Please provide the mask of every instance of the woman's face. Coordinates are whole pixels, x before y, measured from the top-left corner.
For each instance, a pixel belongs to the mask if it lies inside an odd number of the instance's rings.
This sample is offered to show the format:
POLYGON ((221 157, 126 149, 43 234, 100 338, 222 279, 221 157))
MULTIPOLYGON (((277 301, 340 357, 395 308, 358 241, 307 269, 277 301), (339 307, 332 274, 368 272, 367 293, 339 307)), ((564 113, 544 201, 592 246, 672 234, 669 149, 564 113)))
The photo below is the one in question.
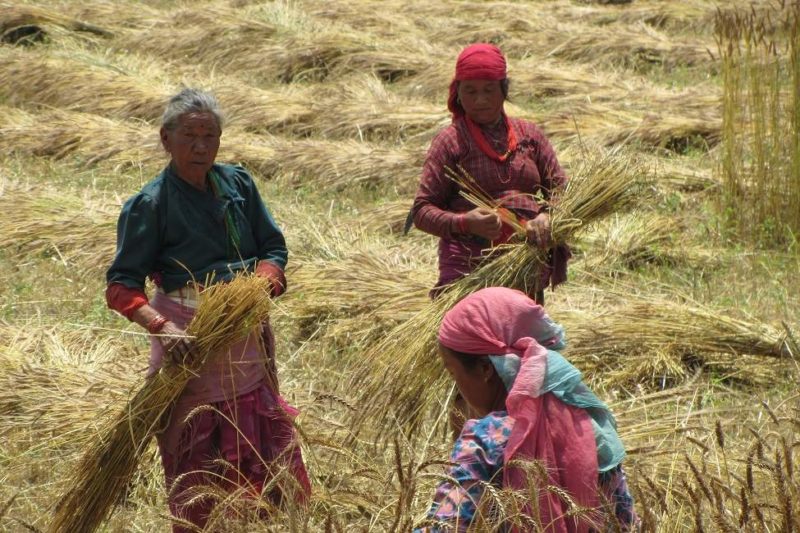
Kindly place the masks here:
POLYGON ((454 380, 462 396, 481 418, 496 410, 503 409, 506 395, 504 386, 495 371, 488 357, 476 356, 477 360, 474 366, 466 367, 450 349, 440 344, 439 353, 445 367, 454 380))
POLYGON ((221 130, 214 115, 208 112, 190 112, 180 117, 177 127, 173 130, 161 129, 160 134, 162 144, 166 151, 170 153, 178 175, 185 180, 197 184, 203 183, 207 174, 214 162, 220 145, 221 130))
POLYGON ((467 116, 476 123, 484 125, 495 124, 499 119, 503 110, 504 97, 500 81, 494 80, 465 80, 459 82, 457 91, 459 100, 467 116))

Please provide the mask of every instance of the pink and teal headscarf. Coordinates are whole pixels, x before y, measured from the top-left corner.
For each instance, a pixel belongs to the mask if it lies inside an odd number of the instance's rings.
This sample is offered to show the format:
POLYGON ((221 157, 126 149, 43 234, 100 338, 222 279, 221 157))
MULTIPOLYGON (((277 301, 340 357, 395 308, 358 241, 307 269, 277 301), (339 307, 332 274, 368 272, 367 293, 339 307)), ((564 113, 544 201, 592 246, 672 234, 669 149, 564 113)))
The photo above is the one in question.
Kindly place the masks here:
MULTIPOLYGON (((607 408, 581 381, 581 374, 556 351, 564 347, 563 329, 549 318, 542 307, 520 291, 496 287, 480 290, 460 301, 445 316, 439 330, 439 340, 445 347, 461 353, 492 357, 492 361, 508 390, 506 405, 509 416, 514 419, 514 428, 504 452, 504 485, 516 489, 526 489, 528 479, 523 470, 513 467, 513 460, 539 460, 548 469, 549 483, 565 489, 580 506, 596 509, 599 503, 597 494, 598 474, 619 464, 625 454, 616 432, 615 423, 607 408)), ((569 507, 556 495, 542 488, 540 492, 539 517, 549 532, 587 532, 592 523, 563 517, 569 507)))

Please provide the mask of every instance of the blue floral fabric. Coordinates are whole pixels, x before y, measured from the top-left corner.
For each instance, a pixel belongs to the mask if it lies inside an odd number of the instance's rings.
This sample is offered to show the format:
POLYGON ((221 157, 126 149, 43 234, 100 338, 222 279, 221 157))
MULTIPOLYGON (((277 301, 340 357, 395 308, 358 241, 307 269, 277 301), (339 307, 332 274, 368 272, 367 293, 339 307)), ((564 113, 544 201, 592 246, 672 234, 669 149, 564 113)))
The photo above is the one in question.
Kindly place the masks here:
MULTIPOLYGON (((437 521, 447 522, 451 530, 466 531, 474 517, 478 503, 484 491, 484 483, 492 483, 498 486, 502 484, 503 451, 513 428, 513 420, 504 410, 491 413, 484 418, 468 420, 455 444, 449 460, 456 465, 451 468, 447 479, 438 485, 428 517, 437 521)), ((414 532, 436 532, 445 530, 435 526, 431 528, 418 529, 414 532)))
MULTIPOLYGON (((454 446, 449 460, 454 463, 445 479, 438 486, 427 516, 429 525, 415 529, 413 533, 439 533, 454 531, 466 531, 475 517, 478 504, 488 483, 500 488, 502 484, 503 452, 513 429, 514 421, 505 411, 495 411, 480 419, 468 420, 454 446)), ((622 531, 633 531, 638 520, 620 463, 599 475, 599 487, 609 503, 622 531)), ((609 530, 616 531, 616 527, 612 525, 609 530)))

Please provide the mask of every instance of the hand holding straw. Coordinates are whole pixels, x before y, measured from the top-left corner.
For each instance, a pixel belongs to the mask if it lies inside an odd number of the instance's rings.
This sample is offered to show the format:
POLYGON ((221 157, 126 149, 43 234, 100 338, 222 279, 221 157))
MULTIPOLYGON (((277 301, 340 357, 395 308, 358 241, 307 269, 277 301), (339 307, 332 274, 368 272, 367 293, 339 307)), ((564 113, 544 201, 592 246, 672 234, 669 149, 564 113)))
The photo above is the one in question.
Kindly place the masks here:
POLYGON ((249 333, 269 316, 270 281, 256 276, 239 275, 229 283, 212 285, 200 293, 200 304, 194 317, 187 328, 187 334, 196 338, 196 357, 186 365, 168 365, 146 380, 141 388, 116 417, 97 437, 83 455, 70 482, 70 488, 58 503, 54 517, 48 530, 53 533, 88 533, 93 531, 105 520, 120 501, 137 468, 139 460, 151 439, 159 430, 174 401, 178 398, 189 380, 214 356, 249 333))
MULTIPOLYGON (((529 291, 532 280, 538 280, 540 270, 545 263, 547 251, 530 246, 521 239, 494 249, 506 252, 484 263, 469 275, 450 285, 442 294, 409 320, 399 325, 369 349, 367 358, 372 363, 360 369, 353 381, 353 390, 358 390, 357 416, 352 427, 357 434, 368 420, 378 428, 374 437, 379 441, 394 432, 398 426, 413 432, 424 423, 426 415, 444 400, 447 377, 436 355, 436 331, 444 313, 465 296, 483 287, 502 286, 529 291)), ((583 228, 613 213, 634 205, 650 174, 636 161, 620 154, 610 154, 586 159, 551 207, 552 244, 568 243, 583 228)), ((500 207, 487 194, 472 186, 469 176, 454 175, 473 202, 494 209, 500 207)), ((516 233, 525 234, 522 225, 517 223, 516 233)))

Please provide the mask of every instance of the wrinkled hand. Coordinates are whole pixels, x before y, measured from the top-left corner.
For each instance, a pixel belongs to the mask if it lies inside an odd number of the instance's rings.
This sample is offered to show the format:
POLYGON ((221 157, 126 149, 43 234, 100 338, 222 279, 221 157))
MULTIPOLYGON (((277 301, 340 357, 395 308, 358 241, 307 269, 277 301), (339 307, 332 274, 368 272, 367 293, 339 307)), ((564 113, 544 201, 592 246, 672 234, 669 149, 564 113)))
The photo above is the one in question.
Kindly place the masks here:
POLYGON ((284 271, 278 265, 266 260, 262 260, 258 262, 255 271, 255 275, 269 280, 271 284, 271 296, 275 298, 281 295, 285 292, 287 283, 284 271))
POLYGON ((528 221, 525 225, 527 241, 531 244, 543 249, 549 248, 551 243, 551 227, 549 213, 540 213, 533 219, 528 221))
POLYGON ((197 356, 196 343, 195 338, 190 336, 182 329, 172 322, 168 321, 164 325, 157 338, 171 359, 174 364, 191 364, 197 356))
POLYGON ((485 208, 477 208, 465 213, 465 224, 469 233, 490 240, 494 240, 500 237, 502 224, 500 217, 494 212, 485 208))

